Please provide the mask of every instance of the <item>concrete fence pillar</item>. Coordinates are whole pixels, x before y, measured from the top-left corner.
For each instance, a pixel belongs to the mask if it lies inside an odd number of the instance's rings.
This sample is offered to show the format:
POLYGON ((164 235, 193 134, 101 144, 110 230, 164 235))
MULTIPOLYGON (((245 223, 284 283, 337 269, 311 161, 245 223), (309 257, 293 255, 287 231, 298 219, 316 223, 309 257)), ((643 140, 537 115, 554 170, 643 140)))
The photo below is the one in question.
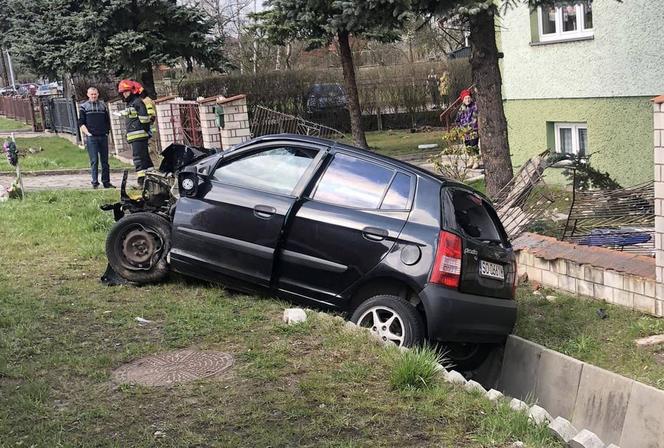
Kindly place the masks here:
POLYGON ((216 97, 210 97, 199 100, 199 114, 201 126, 201 130, 203 142, 203 146, 207 148, 221 148, 221 133, 216 118, 216 111, 215 113, 216 101, 220 98, 216 97))
POLYGON ((222 149, 227 150, 232 146, 242 143, 251 139, 251 136, 247 106, 246 95, 238 95, 228 98, 218 98, 217 105, 223 108, 224 123, 221 129, 221 145, 222 149))
POLYGON ((655 212, 655 237, 656 259, 656 303, 655 314, 658 316, 664 316, 664 95, 653 99, 654 115, 654 172, 655 186, 654 190, 655 212))

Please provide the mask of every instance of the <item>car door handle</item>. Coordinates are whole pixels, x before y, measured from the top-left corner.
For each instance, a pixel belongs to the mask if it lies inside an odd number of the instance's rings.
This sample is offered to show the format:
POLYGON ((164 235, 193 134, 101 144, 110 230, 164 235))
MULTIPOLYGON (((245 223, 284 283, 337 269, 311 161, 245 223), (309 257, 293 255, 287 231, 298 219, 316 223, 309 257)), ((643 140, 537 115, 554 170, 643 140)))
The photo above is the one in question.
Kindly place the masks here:
POLYGON ((381 241, 385 239, 390 233, 385 229, 373 227, 365 227, 362 231, 363 236, 370 240, 377 241, 381 241))
POLYGON ((256 205, 254 208, 254 215, 259 218, 264 219, 268 219, 273 216, 276 212, 276 209, 273 207, 265 205, 256 205))

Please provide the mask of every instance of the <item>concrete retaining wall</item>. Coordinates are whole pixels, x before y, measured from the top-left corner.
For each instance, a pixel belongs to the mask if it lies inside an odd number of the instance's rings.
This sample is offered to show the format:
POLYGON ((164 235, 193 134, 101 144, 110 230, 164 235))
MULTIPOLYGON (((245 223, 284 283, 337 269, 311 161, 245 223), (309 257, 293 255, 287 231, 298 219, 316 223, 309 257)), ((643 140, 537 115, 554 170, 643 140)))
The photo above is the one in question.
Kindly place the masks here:
POLYGON ((499 384, 502 391, 507 395, 538 404, 546 409, 554 418, 560 416, 570 420, 577 429, 586 428, 598 435, 606 443, 614 443, 623 448, 664 448, 664 391, 657 389, 567 356, 516 336, 510 336, 506 344, 499 384))
MULTIPOLYGON (((590 264, 580 264, 574 261, 561 258, 553 259, 546 259, 533 254, 526 248, 522 248, 518 253, 518 275, 527 274, 530 281, 538 282, 545 286, 555 288, 575 294, 596 298, 614 304, 660 317, 664 316, 664 300, 658 300, 656 293, 656 284, 654 278, 648 278, 590 264)), ((621 254, 612 254, 607 250, 609 256, 624 256, 621 254)))

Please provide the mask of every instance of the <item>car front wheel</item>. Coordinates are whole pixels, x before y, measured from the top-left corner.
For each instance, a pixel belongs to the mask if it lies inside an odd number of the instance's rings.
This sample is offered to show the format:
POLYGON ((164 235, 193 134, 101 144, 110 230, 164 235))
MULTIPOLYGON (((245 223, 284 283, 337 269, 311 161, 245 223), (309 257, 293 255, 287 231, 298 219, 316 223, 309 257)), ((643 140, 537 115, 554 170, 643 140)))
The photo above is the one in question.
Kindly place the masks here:
POLYGON ((400 347, 402 346, 409 347, 421 344, 424 339, 423 323, 418 311, 409 303, 400 297, 388 295, 379 295, 371 298, 360 304, 351 317, 351 321, 361 327, 366 328, 373 332, 377 337, 385 342, 390 342, 400 347))
POLYGON ((151 213, 134 213, 124 217, 114 225, 108 235, 106 242, 106 252, 109 264, 122 277, 132 282, 141 284, 158 282, 164 279, 169 271, 166 258, 171 246, 171 235, 170 222, 161 216, 151 213))

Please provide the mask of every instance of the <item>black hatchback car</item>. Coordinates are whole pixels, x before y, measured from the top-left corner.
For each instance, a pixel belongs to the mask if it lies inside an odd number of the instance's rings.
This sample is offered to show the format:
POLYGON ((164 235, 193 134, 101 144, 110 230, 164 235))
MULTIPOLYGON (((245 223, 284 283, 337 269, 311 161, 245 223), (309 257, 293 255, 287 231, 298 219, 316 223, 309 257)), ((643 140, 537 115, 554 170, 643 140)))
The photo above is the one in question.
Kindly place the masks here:
POLYGON ((258 138, 227 151, 202 158, 177 172, 180 199, 143 202, 130 209, 116 203, 116 222, 108 237, 106 248, 110 266, 123 278, 140 283, 159 281, 170 271, 225 284, 231 289, 272 294, 309 305, 334 309, 347 313, 351 320, 399 346, 410 346, 426 340, 451 345, 453 358, 468 361, 481 358, 483 344, 501 342, 512 330, 517 313, 514 298, 515 258, 506 234, 492 206, 484 196, 468 186, 436 176, 421 168, 334 141, 294 135, 273 135, 258 138))

